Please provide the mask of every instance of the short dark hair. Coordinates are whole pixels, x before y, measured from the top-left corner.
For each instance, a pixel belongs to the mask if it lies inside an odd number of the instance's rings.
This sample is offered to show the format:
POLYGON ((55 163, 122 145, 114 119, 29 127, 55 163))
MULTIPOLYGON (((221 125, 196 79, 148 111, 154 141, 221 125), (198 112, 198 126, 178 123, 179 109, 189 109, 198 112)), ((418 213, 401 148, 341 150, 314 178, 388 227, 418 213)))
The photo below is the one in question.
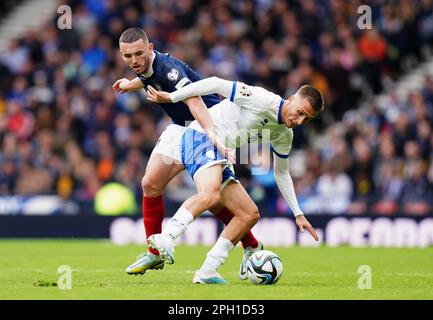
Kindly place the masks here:
POLYGON ((298 91, 303 97, 307 98, 311 105, 315 113, 317 113, 323 110, 324 108, 324 100, 321 92, 315 87, 311 85, 303 85, 298 91))
POLYGON ((123 42, 124 43, 131 43, 141 39, 143 40, 146 45, 148 42, 148 38, 144 30, 140 28, 129 28, 122 33, 119 39, 119 43, 123 42))

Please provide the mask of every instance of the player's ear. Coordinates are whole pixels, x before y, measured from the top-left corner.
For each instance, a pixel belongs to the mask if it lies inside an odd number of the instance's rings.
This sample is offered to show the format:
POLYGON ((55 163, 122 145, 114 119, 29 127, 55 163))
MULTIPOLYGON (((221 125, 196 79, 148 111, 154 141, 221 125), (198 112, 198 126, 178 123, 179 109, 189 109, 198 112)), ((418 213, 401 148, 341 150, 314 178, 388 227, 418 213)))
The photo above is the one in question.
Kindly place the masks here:
POLYGON ((123 42, 120 42, 119 45, 119 52, 122 57, 124 56, 124 53, 122 49, 123 45, 122 46, 123 42))
POLYGON ((148 46, 149 51, 153 51, 154 47, 154 44, 150 42, 149 43, 149 48, 148 46))

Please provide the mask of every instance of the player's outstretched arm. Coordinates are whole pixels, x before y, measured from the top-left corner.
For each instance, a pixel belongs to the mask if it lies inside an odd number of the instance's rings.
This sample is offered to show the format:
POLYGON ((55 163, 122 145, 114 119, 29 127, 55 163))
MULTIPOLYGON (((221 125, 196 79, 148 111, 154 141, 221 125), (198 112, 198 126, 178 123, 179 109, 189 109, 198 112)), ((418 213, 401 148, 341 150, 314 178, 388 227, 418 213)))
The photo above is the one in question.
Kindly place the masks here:
POLYGON ((191 97, 200 96, 216 93, 221 95, 227 98, 231 95, 233 86, 233 82, 219 78, 214 76, 214 77, 207 78, 194 82, 179 89, 175 91, 170 93, 157 90, 150 86, 148 86, 148 100, 157 103, 168 103, 172 102, 175 103, 186 99, 191 97))
POLYGON ((125 78, 120 79, 115 82, 112 87, 115 91, 120 93, 133 92, 135 91, 143 88, 143 85, 141 81, 138 77, 137 77, 132 80, 129 80, 125 78))
POLYGON ((175 102, 183 100, 189 97, 196 96, 200 96, 217 93, 221 95, 226 98, 230 97, 232 91, 233 85, 233 81, 224 80, 215 76, 203 79, 183 87, 169 94, 171 101, 175 102))
POLYGON ((311 234, 316 241, 319 240, 318 236, 314 229, 305 217, 302 211, 299 206, 296 195, 292 179, 290 175, 289 168, 289 160, 280 157, 274 154, 274 173, 276 182, 279 189, 284 198, 287 202, 292 211, 296 217, 296 223, 301 232, 304 232, 304 228, 311 234))

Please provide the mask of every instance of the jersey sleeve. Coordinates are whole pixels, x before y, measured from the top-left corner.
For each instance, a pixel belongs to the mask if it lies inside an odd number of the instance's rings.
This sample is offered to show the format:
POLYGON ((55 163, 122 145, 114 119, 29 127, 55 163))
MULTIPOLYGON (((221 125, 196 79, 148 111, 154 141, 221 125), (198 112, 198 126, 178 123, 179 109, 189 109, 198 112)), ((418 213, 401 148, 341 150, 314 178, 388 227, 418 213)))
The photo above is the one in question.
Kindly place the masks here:
POLYGON ((257 111, 262 111, 266 108, 273 104, 273 103, 278 96, 271 92, 263 88, 254 86, 250 86, 242 82, 236 81, 232 81, 232 89, 229 97, 230 101, 236 104, 245 108, 252 109, 257 109, 257 111))
POLYGON ((281 158, 288 158, 289 154, 291 150, 293 138, 293 131, 289 129, 286 129, 273 138, 271 135, 271 148, 274 154, 275 155, 281 158))

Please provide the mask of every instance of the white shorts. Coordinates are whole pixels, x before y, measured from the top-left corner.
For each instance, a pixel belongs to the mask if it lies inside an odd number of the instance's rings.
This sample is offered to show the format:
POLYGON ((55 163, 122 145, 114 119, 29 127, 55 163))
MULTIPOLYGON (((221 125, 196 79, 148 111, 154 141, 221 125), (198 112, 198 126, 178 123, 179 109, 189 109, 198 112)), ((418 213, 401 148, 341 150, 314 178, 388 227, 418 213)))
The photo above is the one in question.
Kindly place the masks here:
POLYGON ((161 154, 177 161, 182 162, 180 147, 181 140, 183 135, 187 128, 179 125, 171 124, 163 131, 154 148, 152 153, 161 154))

